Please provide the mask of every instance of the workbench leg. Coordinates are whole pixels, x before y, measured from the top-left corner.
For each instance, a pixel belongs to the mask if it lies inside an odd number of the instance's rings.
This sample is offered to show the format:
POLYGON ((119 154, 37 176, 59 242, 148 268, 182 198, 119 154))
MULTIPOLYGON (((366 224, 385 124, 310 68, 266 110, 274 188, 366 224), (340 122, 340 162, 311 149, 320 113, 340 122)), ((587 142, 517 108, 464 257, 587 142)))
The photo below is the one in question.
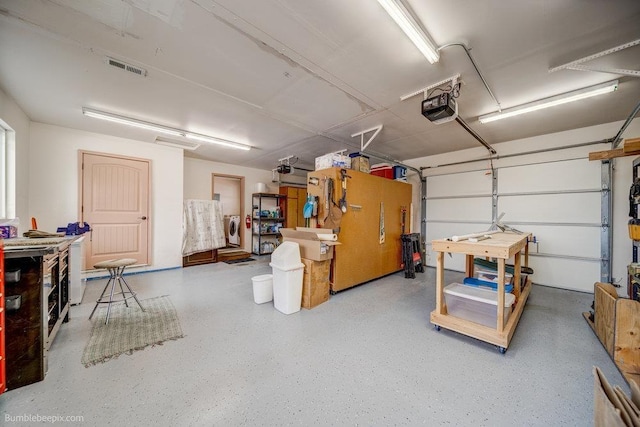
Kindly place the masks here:
POLYGON ((498 264, 498 287, 497 291, 498 295, 497 310, 497 331, 500 335, 503 331, 504 327, 504 317, 505 288, 505 258, 498 258, 497 262, 498 264))
POLYGON ((521 288, 520 284, 521 282, 521 253, 517 252, 514 256, 514 273, 513 277, 514 281, 514 294, 516 298, 516 302, 520 298, 521 288))
POLYGON ((444 293, 444 252, 438 252, 437 255, 436 281, 436 312, 439 314, 446 314, 446 308, 443 303, 444 293))
POLYGON ((466 266, 465 270, 466 274, 466 277, 473 277, 474 275, 474 255, 471 255, 467 254, 466 257, 466 266))

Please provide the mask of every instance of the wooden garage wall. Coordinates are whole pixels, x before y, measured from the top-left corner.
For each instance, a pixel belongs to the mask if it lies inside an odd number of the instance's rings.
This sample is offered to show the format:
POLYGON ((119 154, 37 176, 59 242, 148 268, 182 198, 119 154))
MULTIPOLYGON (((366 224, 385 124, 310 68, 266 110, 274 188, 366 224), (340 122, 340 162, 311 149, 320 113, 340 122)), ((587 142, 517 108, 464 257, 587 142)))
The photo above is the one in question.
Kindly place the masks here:
MULTIPOLYGON (((530 265, 535 269, 534 282, 549 286, 588 292, 593 292, 593 284, 600 276, 601 196, 601 162, 588 162, 588 152, 596 150, 599 146, 586 146, 542 154, 534 154, 494 160, 493 165, 496 171, 497 214, 505 213, 502 222, 535 235, 538 243, 530 245, 530 265)), ((426 170, 427 182, 427 264, 435 267, 435 256, 431 253, 430 240, 481 231, 488 229, 492 223, 493 179, 488 162, 472 162, 448 172, 446 167, 426 170)), ((454 255, 452 260, 447 260, 448 268, 464 272, 464 258, 460 255, 454 255)))

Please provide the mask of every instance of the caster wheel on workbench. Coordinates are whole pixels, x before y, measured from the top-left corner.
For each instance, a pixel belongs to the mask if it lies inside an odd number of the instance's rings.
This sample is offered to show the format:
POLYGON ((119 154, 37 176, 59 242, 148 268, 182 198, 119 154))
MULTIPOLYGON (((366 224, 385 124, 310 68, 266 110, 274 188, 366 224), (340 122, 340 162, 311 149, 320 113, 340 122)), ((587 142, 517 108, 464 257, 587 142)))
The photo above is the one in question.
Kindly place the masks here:
POLYGON ((501 354, 505 354, 507 350, 505 347, 498 347, 498 349, 500 353, 501 354))
POLYGON ((434 325, 434 329, 437 331, 440 331, 441 329, 442 328, 438 325, 434 325))

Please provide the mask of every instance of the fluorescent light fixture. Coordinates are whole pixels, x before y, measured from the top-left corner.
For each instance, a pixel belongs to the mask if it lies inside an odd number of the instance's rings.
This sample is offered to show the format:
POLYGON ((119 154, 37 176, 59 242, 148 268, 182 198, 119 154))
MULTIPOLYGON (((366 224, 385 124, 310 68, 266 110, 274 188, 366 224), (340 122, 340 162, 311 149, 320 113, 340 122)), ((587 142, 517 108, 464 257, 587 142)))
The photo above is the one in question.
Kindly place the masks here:
POLYGON ((155 143, 176 148, 179 148, 192 151, 198 148, 201 144, 196 142, 188 141, 180 141, 167 139, 160 137, 156 137, 155 143))
POLYGON ((402 3, 401 0, 377 0, 380 4, 393 19, 431 64, 438 62, 439 58, 439 53, 436 45, 431 38, 421 27, 415 20, 411 14, 402 3))
POLYGON ((199 134, 190 132, 186 132, 184 136, 188 139, 204 142, 225 146, 231 148, 239 149, 244 150, 250 150, 250 146, 243 144, 214 137, 199 134))
POLYGON ((96 118, 135 127, 158 132, 174 136, 184 136, 184 131, 136 119, 134 119, 114 114, 83 107, 83 114, 89 117, 96 118))
POLYGON ((615 91, 618 86, 618 81, 616 80, 586 88, 554 96, 529 103, 503 110, 503 111, 481 116, 477 119, 482 123, 486 123, 535 111, 599 95, 615 91))
POLYGON ((86 107, 82 107, 83 114, 89 117, 96 118, 143 129, 157 132, 173 136, 182 137, 193 140, 215 144, 231 148, 239 149, 248 151, 251 147, 248 145, 209 136, 157 124, 141 120, 131 118, 112 113, 104 112, 86 107))

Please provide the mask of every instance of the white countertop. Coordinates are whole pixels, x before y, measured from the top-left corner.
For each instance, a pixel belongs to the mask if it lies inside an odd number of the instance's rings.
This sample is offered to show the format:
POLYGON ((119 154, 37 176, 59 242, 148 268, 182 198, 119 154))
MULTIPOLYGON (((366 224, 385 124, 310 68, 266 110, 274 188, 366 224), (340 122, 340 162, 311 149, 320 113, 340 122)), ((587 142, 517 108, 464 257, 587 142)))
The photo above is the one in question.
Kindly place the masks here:
POLYGON ((5 239, 2 242, 6 248, 13 247, 33 247, 52 246, 56 246, 68 242, 73 242, 80 238, 85 238, 81 235, 71 235, 69 236, 52 237, 38 238, 31 238, 21 237, 17 238, 5 239))

